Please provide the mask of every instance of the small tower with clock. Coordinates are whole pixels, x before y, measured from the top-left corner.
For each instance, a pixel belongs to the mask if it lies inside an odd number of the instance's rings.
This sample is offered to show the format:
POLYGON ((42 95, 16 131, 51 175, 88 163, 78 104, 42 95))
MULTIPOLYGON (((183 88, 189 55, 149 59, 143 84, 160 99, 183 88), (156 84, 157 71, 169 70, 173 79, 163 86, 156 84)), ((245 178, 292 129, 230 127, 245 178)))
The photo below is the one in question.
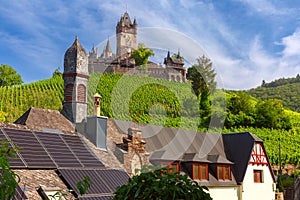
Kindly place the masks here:
POLYGON ((75 40, 71 47, 65 52, 64 59, 64 71, 63 75, 64 83, 64 97, 62 114, 73 123, 80 123, 86 118, 87 114, 87 90, 89 73, 88 72, 88 56, 86 52, 79 42, 77 35, 75 40))
POLYGON ((136 43, 137 27, 137 23, 135 18, 132 24, 129 14, 126 11, 122 17, 121 15, 121 18, 119 22, 117 24, 116 28, 117 42, 116 46, 117 52, 116 51, 117 57, 122 58, 126 57, 126 55, 129 55, 132 50, 136 48, 136 43))

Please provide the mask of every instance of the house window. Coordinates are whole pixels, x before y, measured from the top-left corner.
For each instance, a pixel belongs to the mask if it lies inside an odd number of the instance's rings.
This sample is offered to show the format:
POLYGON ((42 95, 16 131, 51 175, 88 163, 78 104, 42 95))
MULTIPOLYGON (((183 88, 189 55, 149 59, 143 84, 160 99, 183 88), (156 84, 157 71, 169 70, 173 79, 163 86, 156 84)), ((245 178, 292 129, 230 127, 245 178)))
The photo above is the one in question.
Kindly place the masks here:
POLYGON ((263 183, 263 170, 255 170, 253 171, 254 177, 254 182, 257 183, 263 183))
POLYGON ((169 173, 179 172, 179 164, 175 162, 173 163, 172 163, 167 166, 168 170, 168 174, 169 173))
POLYGON ((192 172, 193 172, 192 176, 194 180, 208 180, 208 164, 205 164, 193 163, 192 168, 192 172))
POLYGON ((230 166, 228 165, 218 165, 217 168, 217 172, 218 180, 231 180, 231 173, 230 166))

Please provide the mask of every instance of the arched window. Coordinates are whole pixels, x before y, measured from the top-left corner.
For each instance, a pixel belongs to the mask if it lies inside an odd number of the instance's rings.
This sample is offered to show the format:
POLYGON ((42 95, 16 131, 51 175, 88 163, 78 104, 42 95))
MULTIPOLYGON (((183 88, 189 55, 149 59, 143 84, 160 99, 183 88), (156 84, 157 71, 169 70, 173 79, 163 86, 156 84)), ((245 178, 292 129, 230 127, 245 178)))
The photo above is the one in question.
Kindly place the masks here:
POLYGON ((78 85, 77 92, 78 90, 78 94, 77 101, 80 102, 84 102, 85 104, 86 100, 86 88, 83 84, 79 84, 81 85, 78 85))
POLYGON ((72 96, 73 98, 74 86, 73 84, 67 84, 65 90, 65 95, 64 93, 65 97, 65 102, 71 102, 73 100, 72 96))
POLYGON ((175 81, 175 76, 173 75, 171 75, 171 80, 174 81, 175 81))
POLYGON ((133 175, 140 174, 142 166, 142 162, 140 156, 138 154, 134 154, 133 158, 132 156, 131 167, 132 173, 133 175))

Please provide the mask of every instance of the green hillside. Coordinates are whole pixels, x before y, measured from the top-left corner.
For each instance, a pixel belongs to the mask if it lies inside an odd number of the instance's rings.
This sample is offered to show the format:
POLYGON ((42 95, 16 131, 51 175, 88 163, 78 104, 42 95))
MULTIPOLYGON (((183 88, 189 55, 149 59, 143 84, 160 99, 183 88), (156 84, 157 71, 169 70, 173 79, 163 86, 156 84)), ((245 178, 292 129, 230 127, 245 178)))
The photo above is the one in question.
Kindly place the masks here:
MULTIPOLYGON (((122 120, 133 121, 145 124, 148 123, 163 126, 175 127, 184 129, 197 130, 198 127, 199 113, 196 96, 191 92, 191 83, 180 83, 148 77, 107 74, 103 75, 97 74, 92 74, 89 79, 88 100, 88 114, 93 115, 93 101, 92 96, 97 92, 102 96, 101 105, 101 114, 108 117, 122 120)), ((0 111, 7 113, 7 121, 13 122, 31 107, 44 108, 58 110, 62 110, 63 92, 63 79, 59 76, 34 83, 11 87, 0 87, 0 111)), ((292 128, 288 130, 280 130, 263 128, 247 127, 246 128, 240 127, 224 129, 223 132, 250 131, 263 139, 270 157, 272 164, 278 164, 278 150, 279 140, 282 147, 282 155, 284 163, 290 163, 299 164, 300 152, 300 113, 293 112, 289 110, 285 110, 286 115, 291 119, 292 128)), ((217 121, 222 122, 222 117, 225 110, 232 119, 238 120, 246 115, 237 110, 237 115, 233 110, 229 110, 229 106, 232 105, 232 99, 239 99, 254 107, 259 101, 255 98, 240 92, 218 90, 212 98, 212 110, 216 115, 217 121)), ((241 108, 245 107, 241 104, 241 108)))
POLYGON ((62 106, 61 102, 63 101, 63 79, 60 77, 52 78, 36 82, 17 86, 7 87, 0 87, 0 111, 7 113, 7 122, 13 122, 21 116, 26 111, 31 107, 44 108, 56 110, 61 110, 62 106))
POLYGON ((283 78, 273 81, 269 83, 263 83, 262 86, 252 89, 251 89, 246 92, 257 98, 262 100, 273 99, 277 99, 282 100, 284 107, 288 108, 294 111, 300 112, 300 76, 298 75, 294 78, 283 78))

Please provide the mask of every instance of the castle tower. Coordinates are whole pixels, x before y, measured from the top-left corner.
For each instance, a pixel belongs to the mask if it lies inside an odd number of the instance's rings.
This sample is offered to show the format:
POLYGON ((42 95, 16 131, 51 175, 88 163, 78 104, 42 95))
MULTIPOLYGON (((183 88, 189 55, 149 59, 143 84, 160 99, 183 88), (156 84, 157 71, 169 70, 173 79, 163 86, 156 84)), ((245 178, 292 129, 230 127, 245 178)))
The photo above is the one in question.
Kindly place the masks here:
POLYGON ((86 118, 87 114, 87 99, 88 79, 89 75, 88 70, 88 57, 86 52, 79 42, 77 35, 75 40, 71 47, 67 50, 64 56, 64 71, 63 75, 64 83, 64 98, 62 114, 73 123, 77 123, 82 122, 82 120, 86 118))
POLYGON ((179 82, 185 82, 186 80, 186 70, 184 67, 184 59, 181 55, 180 57, 180 52, 178 49, 178 53, 173 55, 174 56, 170 56, 170 51, 168 51, 167 56, 168 57, 164 58, 164 62, 166 69, 168 69, 169 73, 168 71, 169 80, 173 80, 179 82), (180 72, 180 75, 176 73, 173 72, 180 72))
POLYGON ((137 27, 137 23, 135 18, 132 24, 128 13, 126 11, 123 16, 122 16, 120 20, 117 24, 116 28, 117 42, 117 53, 116 51, 117 57, 122 57, 122 55, 125 55, 129 53, 134 49, 136 48, 136 43, 137 27))

